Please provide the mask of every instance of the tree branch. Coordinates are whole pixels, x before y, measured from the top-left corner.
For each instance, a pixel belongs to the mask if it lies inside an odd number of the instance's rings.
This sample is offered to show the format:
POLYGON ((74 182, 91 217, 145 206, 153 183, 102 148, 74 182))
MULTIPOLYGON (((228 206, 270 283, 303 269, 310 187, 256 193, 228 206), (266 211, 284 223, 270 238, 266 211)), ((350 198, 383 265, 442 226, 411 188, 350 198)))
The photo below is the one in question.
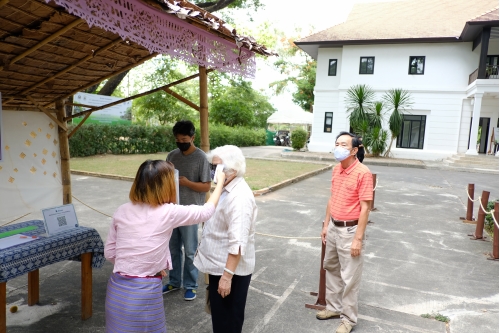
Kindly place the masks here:
POLYGON ((213 1, 209 2, 199 3, 196 5, 206 10, 207 11, 212 13, 212 12, 220 10, 230 5, 237 0, 219 0, 214 2, 213 1))

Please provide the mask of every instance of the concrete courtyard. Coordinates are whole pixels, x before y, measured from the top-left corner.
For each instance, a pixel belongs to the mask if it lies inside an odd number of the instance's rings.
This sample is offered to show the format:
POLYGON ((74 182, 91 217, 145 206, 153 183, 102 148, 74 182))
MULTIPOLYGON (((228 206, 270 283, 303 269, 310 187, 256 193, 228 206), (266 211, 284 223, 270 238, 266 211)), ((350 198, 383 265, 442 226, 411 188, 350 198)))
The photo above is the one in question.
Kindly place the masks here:
MULTIPOLYGON (((379 177, 375 205, 377 210, 370 215, 371 222, 368 228, 362 287, 359 297, 360 317, 355 333, 391 332, 497 332, 499 325, 499 273, 498 262, 486 260, 488 252, 492 251, 492 241, 471 241, 467 235, 476 228, 457 219, 465 214, 466 193, 465 188, 468 183, 476 183, 476 196, 483 190, 489 190, 491 199, 498 199, 498 175, 395 167, 369 166, 379 177), (424 319, 419 315, 437 313, 451 317, 450 325, 431 319, 424 319)), ((338 324, 338 319, 323 321, 315 320, 315 311, 304 308, 304 303, 314 303, 315 298, 308 293, 318 289, 321 244, 318 238, 329 192, 330 172, 326 172, 256 199, 259 209, 257 232, 265 234, 256 236, 256 267, 248 297, 244 333, 273 332, 332 332, 338 324)), ((83 323, 80 319, 80 265, 74 262, 63 262, 40 270, 40 306, 27 307, 27 276, 8 281, 8 307, 18 305, 19 311, 13 314, 7 313, 8 332, 104 332, 104 302, 107 280, 113 267, 109 262, 101 269, 94 269, 93 317, 83 323)), ((204 281, 200 273, 199 297, 191 302, 184 301, 182 292, 174 292, 164 296, 167 322, 169 332, 211 332, 210 316, 203 311, 204 297, 204 281)), ((131 182, 79 176, 73 176, 73 194, 87 204, 109 215, 121 204, 127 201, 131 182)), ((81 225, 95 228, 106 239, 110 218, 90 209, 74 200, 81 225)), ((32 214, 28 219, 41 218, 40 214, 32 214)))

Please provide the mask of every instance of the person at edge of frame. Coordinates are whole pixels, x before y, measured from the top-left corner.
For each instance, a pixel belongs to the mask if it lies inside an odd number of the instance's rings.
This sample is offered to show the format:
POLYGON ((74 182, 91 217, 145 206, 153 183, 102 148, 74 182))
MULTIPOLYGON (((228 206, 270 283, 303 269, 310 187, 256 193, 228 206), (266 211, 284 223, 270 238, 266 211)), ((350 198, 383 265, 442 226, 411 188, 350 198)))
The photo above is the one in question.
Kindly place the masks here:
POLYGON ((365 155, 365 148, 364 148, 362 140, 363 140, 362 137, 358 137, 359 143, 358 151, 357 151, 356 155, 359 162, 363 163, 363 162, 365 155))

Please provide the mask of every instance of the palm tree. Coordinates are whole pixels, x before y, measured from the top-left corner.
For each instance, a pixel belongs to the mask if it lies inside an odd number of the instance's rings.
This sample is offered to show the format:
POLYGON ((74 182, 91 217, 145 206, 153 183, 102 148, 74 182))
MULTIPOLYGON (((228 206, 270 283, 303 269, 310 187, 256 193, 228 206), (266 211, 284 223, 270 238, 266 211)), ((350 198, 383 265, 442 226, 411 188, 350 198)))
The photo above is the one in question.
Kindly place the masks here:
POLYGON ((363 123, 369 121, 368 117, 368 113, 370 110, 371 104, 374 97, 374 92, 368 85, 360 84, 359 85, 351 86, 347 91, 347 95, 345 101, 347 105, 348 115, 351 127, 353 128, 354 132, 358 132, 363 123))
POLYGON ((364 137, 364 145, 367 146, 367 145, 371 147, 373 156, 377 157, 384 152, 387 146, 387 142, 388 132, 380 127, 372 127, 368 136, 367 134, 366 140, 364 137))
POLYGON ((382 124, 385 113, 384 107, 385 107, 384 103, 380 101, 376 101, 378 102, 373 103, 373 107, 371 108, 369 114, 368 112, 369 123, 371 127, 375 127, 382 128, 382 124))
POLYGON ((383 97, 384 100, 389 106, 392 110, 389 120, 389 127, 391 134, 391 139, 389 147, 384 155, 385 157, 389 156, 393 142, 396 138, 400 135, 403 123, 403 117, 402 110, 410 108, 413 103, 411 95, 409 91, 399 88, 395 88, 397 89, 392 89, 385 93, 383 97))

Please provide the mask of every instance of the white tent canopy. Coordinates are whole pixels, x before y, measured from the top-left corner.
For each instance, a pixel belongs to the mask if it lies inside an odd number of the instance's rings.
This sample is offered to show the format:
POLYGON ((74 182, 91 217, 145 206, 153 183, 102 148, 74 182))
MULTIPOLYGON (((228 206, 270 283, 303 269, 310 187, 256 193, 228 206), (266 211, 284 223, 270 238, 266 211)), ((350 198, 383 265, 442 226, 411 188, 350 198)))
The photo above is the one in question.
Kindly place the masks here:
POLYGON ((267 120, 267 123, 272 124, 293 124, 308 125, 312 124, 313 120, 313 113, 307 112, 300 110, 279 110, 271 115, 267 120))

